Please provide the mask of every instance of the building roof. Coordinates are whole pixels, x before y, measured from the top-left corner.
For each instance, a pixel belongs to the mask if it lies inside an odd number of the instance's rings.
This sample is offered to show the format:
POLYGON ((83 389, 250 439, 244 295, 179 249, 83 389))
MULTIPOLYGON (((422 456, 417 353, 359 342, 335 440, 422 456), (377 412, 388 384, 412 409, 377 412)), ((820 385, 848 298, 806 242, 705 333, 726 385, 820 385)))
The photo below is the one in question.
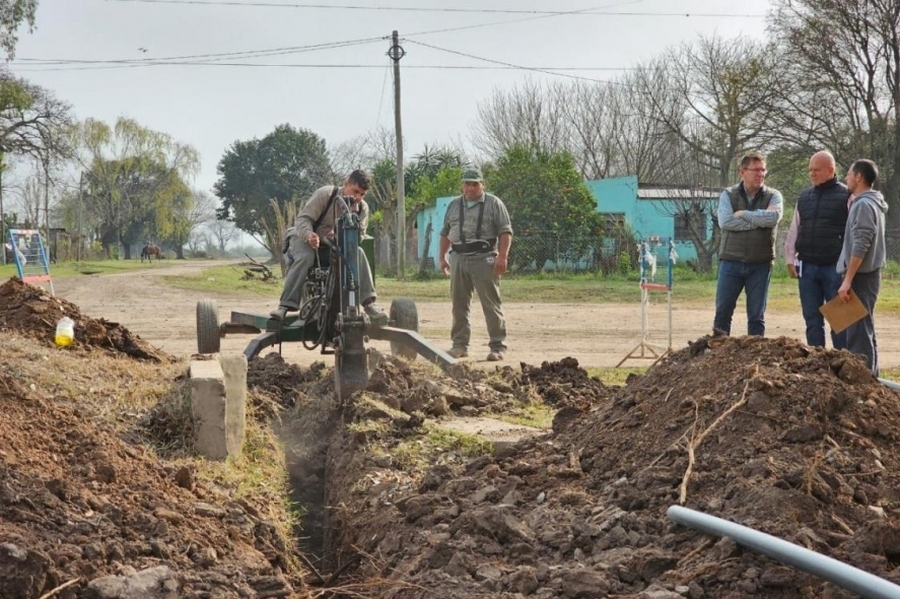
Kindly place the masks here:
POLYGON ((720 196, 721 191, 710 188, 696 187, 687 187, 644 185, 639 185, 637 192, 637 199, 714 199, 720 196))

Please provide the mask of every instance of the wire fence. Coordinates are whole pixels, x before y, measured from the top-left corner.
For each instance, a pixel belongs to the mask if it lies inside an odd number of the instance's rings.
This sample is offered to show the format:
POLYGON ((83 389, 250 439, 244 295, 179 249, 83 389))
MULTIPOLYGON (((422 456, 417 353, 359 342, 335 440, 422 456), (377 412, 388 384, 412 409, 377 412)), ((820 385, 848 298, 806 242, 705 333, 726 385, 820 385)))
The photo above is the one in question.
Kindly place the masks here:
MULTIPOLYGON (((577 238, 548 232, 528 235, 515 235, 510 250, 508 276, 548 273, 568 274, 591 273, 607 276, 613 275, 628 276, 640 272, 641 262, 638 240, 626 234, 599 238, 577 238)), ((375 253, 375 271, 382 275, 394 275, 397 271, 397 244, 393 236, 376 234, 375 253)), ((406 268, 426 274, 439 271, 439 261, 434 251, 419 252, 417 240, 413 237, 407 241, 406 268)), ((900 272, 900 235, 888 237, 886 241, 888 264, 884 274, 892 278, 894 274, 900 272)), ((679 267, 698 269, 697 259, 693 251, 684 252, 684 244, 677 244, 681 255, 677 261, 679 267)), ((786 231, 780 228, 775 243, 776 260, 783 260, 786 231)), ((664 269, 667 258, 667 248, 660 245, 653 248, 659 268, 664 269)), ((709 268, 704 268, 703 272, 716 272, 717 260, 714 254, 709 268)))
MULTIPOLYGON (((542 272, 572 273, 597 272, 608 274, 632 272, 638 268, 640 259, 636 242, 628 238, 580 238, 548 233, 540 233, 531 235, 515 235, 509 257, 509 275, 530 274, 542 272)), ((376 270, 380 272, 396 272, 396 243, 389 239, 385 244, 379 238, 376 242, 376 270)), ((439 270, 439 261, 437 256, 425 251, 423 256, 417 252, 414 244, 408 249, 406 263, 408 267, 417 267, 422 271, 439 270)))

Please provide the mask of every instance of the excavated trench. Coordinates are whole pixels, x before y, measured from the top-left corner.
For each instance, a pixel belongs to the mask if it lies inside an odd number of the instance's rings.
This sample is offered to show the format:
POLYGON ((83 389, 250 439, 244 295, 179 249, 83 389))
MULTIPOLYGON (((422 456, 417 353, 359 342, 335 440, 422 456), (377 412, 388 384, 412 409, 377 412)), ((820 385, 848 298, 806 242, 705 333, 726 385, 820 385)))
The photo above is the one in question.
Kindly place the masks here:
POLYGON ((267 397, 283 408, 271 420, 285 451, 285 461, 289 479, 290 500, 300 511, 299 525, 295 533, 297 543, 307 562, 321 572, 327 572, 329 568, 325 543, 327 523, 326 496, 328 451, 332 436, 341 434, 341 412, 335 403, 330 373, 323 363, 317 362, 307 369, 285 362, 279 354, 271 353, 250 363, 248 371, 248 386, 267 397))
POLYGON ((733 543, 676 525, 666 517, 667 507, 682 502, 687 507, 762 530, 895 582, 900 581, 900 467, 895 449, 900 440, 900 394, 879 383, 858 359, 847 353, 809 348, 792 339, 702 338, 617 390, 589 378, 573 359, 487 375, 464 371, 445 375, 414 372, 400 361, 386 360, 372 376, 368 389, 338 413, 325 400, 333 390, 328 373, 297 371, 286 378, 294 394, 289 403, 299 417, 286 424, 291 439, 288 454, 295 497, 306 509, 300 540, 326 578, 353 591, 343 595, 399 599, 501 598, 578 599, 599 596, 642 599, 849 598, 853 595, 814 576, 786 566, 733 543), (471 452, 457 444, 410 461, 410 447, 426 448, 433 434, 417 414, 511 413, 534 398, 558 409, 552 433, 494 451, 471 452))

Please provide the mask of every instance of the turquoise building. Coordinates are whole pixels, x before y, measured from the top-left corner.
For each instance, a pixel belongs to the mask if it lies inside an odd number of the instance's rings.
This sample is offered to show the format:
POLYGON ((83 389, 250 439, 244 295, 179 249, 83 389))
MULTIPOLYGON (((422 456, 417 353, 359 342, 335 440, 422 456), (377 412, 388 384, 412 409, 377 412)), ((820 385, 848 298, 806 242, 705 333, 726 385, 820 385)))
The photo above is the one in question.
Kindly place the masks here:
MULTIPOLYGON (((706 231, 707 239, 713 235, 713 220, 720 192, 708 189, 689 189, 670 186, 640 185, 636 176, 627 176, 584 182, 597 202, 597 211, 606 216, 608 232, 627 222, 636 238, 645 239, 653 237, 673 239, 679 261, 696 259, 697 252, 687 233, 688 223, 683 208, 687 205, 702 209, 690 211, 691 218, 700 220, 699 227, 706 231)), ((432 259, 436 268, 439 249, 439 234, 448 205, 456 196, 439 198, 434 206, 423 210, 417 217, 418 254, 420 258, 432 259)), ((507 203, 511 218, 515 229, 515 207, 507 203)))
POLYGON ((596 200, 599 212, 606 216, 608 230, 624 223, 628 224, 637 238, 644 239, 655 237, 673 239, 679 260, 692 260, 697 258, 696 249, 688 234, 687 214, 696 221, 698 228, 706 232, 705 241, 713 236, 713 220, 721 191, 657 185, 639 185, 637 176, 626 176, 585 182, 596 200), (695 210, 686 210, 691 206, 695 210))

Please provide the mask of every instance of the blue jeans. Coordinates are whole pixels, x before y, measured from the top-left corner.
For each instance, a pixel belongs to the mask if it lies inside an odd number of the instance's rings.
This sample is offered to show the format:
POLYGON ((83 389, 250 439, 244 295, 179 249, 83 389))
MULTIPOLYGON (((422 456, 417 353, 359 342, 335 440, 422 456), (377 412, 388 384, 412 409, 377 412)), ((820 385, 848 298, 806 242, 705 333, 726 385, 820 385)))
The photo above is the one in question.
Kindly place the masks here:
POLYGON ((765 336, 765 312, 772 267, 771 263, 747 263, 738 261, 722 260, 719 262, 716 297, 716 309, 714 323, 714 327, 730 335, 733 316, 738 297, 742 291, 746 290, 746 302, 748 325, 748 335, 765 336))
MULTIPOLYGON (((837 272, 834 264, 828 265, 819 265, 803 262, 801 266, 801 276, 799 280, 799 294, 802 311, 806 326, 806 336, 807 344, 811 346, 825 347, 825 321, 819 309, 824 303, 834 298, 842 282, 842 277, 837 272)), ((832 345, 834 349, 842 349, 846 347, 846 332, 837 333, 831 332, 832 345)))

